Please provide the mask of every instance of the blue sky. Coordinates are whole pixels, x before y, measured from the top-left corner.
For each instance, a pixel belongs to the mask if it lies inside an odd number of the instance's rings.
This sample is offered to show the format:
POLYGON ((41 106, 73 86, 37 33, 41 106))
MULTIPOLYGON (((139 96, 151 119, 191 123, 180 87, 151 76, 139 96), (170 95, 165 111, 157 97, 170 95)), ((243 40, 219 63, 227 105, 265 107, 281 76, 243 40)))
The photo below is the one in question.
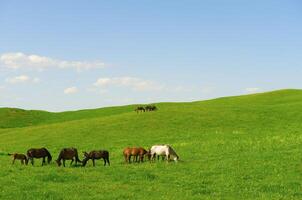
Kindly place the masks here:
POLYGON ((16 107, 28 109, 40 109, 54 111, 70 110, 137 103, 172 101, 192 101, 232 95, 237 95, 286 88, 301 88, 302 62, 302 2, 297 0, 281 1, 276 0, 258 1, 230 0, 195 1, 191 0, 181 1, 170 0, 160 1, 114 1, 30 1, 0 0, 0 107, 16 107))

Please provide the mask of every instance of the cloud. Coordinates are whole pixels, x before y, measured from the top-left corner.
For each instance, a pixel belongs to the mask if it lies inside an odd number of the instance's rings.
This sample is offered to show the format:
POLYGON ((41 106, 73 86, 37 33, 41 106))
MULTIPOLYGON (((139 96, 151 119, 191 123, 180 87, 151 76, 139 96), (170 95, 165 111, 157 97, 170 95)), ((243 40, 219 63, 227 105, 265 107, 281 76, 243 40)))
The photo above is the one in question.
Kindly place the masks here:
POLYGON ((66 88, 64 91, 64 94, 74 94, 78 92, 78 91, 77 87, 68 87, 70 88, 66 88))
POLYGON ((11 77, 6 79, 6 82, 13 84, 22 83, 32 82, 33 83, 37 83, 41 80, 38 78, 32 78, 26 75, 19 75, 21 76, 11 77))
POLYGON ((94 86, 102 88, 102 89, 107 88, 112 86, 119 87, 127 87, 137 91, 160 91, 164 89, 165 87, 164 85, 148 80, 140 79, 142 78, 130 77, 114 77, 112 78, 99 78, 94 84, 94 86))
POLYGON ((104 68, 105 66, 106 65, 102 62, 98 61, 70 61, 55 59, 48 57, 36 55, 30 55, 19 52, 14 52, 16 53, 5 53, 1 55, 0 56, 0 66, 12 69, 18 69, 22 68, 38 70, 44 70, 50 68, 70 69, 74 69, 78 71, 99 68, 104 68))
POLYGON ((245 91, 249 93, 255 93, 261 91, 261 88, 253 87, 249 88, 246 88, 245 91))

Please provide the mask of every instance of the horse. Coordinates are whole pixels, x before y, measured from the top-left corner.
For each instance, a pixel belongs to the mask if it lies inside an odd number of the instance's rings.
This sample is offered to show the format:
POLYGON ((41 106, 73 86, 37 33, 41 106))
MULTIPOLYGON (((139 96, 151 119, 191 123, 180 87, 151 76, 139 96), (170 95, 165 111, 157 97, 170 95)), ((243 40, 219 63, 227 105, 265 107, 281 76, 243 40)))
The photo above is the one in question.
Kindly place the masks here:
POLYGON ((149 152, 143 148, 141 147, 131 147, 133 148, 128 147, 124 149, 123 153, 125 160, 126 163, 130 163, 131 161, 131 156, 133 156, 133 162, 138 162, 136 161, 143 162, 144 156, 147 155, 149 159, 150 159, 149 152), (138 159, 139 157, 139 161, 138 159))
POLYGON ((27 155, 22 154, 14 153, 13 154, 9 154, 7 155, 12 156, 12 161, 13 159, 12 164, 16 163, 15 162, 15 160, 20 160, 22 165, 24 165, 25 162, 26 166, 28 164, 28 160, 26 156, 27 155))
POLYGON ((173 148, 169 145, 155 145, 151 147, 150 152, 151 156, 151 160, 155 161, 155 157, 156 155, 159 156, 165 156, 167 161, 170 161, 170 157, 172 156, 174 161, 175 161, 175 162, 179 160, 179 156, 178 156, 173 148))
POLYGON ((146 111, 156 111, 157 109, 157 107, 153 105, 147 105, 145 108, 146 111))
POLYGON ((141 112, 145 112, 146 111, 144 107, 140 106, 139 106, 134 110, 138 113, 141 112))
POLYGON ((94 150, 88 153, 86 152, 83 152, 85 158, 84 158, 82 162, 82 166, 85 166, 87 163, 89 159, 91 159, 93 163, 93 166, 95 166, 95 160, 99 160, 99 159, 103 158, 104 162, 104 166, 106 166, 107 162, 110 167, 109 155, 109 152, 105 150, 94 150))
POLYGON ((75 160, 76 166, 78 161, 79 162, 81 163, 83 161, 80 161, 78 156, 78 152, 76 148, 63 148, 60 152, 60 153, 57 160, 56 161, 57 165, 60 166, 61 166, 62 162, 60 161, 63 160, 63 165, 65 168, 65 160, 71 160, 70 166, 75 160))
POLYGON ((32 165, 34 165, 34 158, 43 158, 42 165, 42 166, 46 163, 45 158, 47 157, 48 164, 50 164, 50 163, 52 159, 52 157, 50 153, 46 148, 42 148, 36 149, 37 148, 32 148, 27 151, 27 156, 29 160, 30 160, 32 165))

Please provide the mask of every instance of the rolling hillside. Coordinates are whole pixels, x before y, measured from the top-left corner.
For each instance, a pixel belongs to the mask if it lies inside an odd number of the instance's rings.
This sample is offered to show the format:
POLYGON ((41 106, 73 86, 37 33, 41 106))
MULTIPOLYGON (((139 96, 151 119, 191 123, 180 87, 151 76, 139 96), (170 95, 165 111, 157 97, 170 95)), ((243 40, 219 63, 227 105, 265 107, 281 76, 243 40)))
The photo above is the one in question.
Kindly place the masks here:
POLYGON ((127 106, 58 113, 52 113, 40 111, 28 111, 16 109, 4 108, 0 109, 0 150, 3 154, 0 158, 0 199, 55 199, 75 199, 79 198, 92 199, 302 199, 302 90, 281 90, 272 92, 242 96, 221 98, 212 100, 188 103, 161 103, 157 104, 159 111, 138 114, 133 111, 134 106, 127 106), (110 151, 112 167, 102 167, 102 161, 97 161, 97 167, 93 168, 90 162, 87 168, 75 167, 57 168, 54 162, 50 166, 40 167, 40 161, 36 160, 35 166, 20 166, 19 163, 12 166, 10 158, 4 154, 10 152, 25 152, 29 148, 47 146, 55 160, 61 148, 66 147, 77 147, 79 152, 96 149, 106 149, 110 151), (124 165, 122 153, 123 148, 129 146, 142 146, 146 148, 158 143, 168 143, 172 145, 180 156, 182 162, 174 163, 162 162, 124 165))

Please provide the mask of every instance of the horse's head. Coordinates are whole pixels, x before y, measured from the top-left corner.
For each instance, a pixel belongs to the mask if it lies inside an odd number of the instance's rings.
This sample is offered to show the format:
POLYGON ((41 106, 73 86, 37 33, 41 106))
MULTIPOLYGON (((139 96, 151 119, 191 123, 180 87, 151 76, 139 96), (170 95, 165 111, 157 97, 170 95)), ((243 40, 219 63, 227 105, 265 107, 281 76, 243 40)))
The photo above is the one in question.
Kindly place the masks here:
POLYGON ((52 156, 50 154, 48 157, 48 163, 49 165, 52 160, 52 156))
POLYGON ((27 157, 25 160, 25 164, 28 165, 28 163, 29 159, 27 157))
POLYGON ((175 158, 173 159, 175 162, 179 161, 179 156, 175 156, 177 157, 173 157, 175 158))
POLYGON ((57 165, 60 167, 62 163, 61 162, 60 160, 56 160, 57 165))
POLYGON ((85 151, 83 152, 84 156, 85 157, 89 157, 89 154, 85 151))
POLYGON ((87 157, 86 157, 82 160, 82 165, 83 167, 88 163, 86 162, 90 159, 87 157))
POLYGON ((147 157, 150 162, 151 156, 151 150, 149 150, 147 151, 146 152, 144 155, 144 156, 148 156, 147 157))

